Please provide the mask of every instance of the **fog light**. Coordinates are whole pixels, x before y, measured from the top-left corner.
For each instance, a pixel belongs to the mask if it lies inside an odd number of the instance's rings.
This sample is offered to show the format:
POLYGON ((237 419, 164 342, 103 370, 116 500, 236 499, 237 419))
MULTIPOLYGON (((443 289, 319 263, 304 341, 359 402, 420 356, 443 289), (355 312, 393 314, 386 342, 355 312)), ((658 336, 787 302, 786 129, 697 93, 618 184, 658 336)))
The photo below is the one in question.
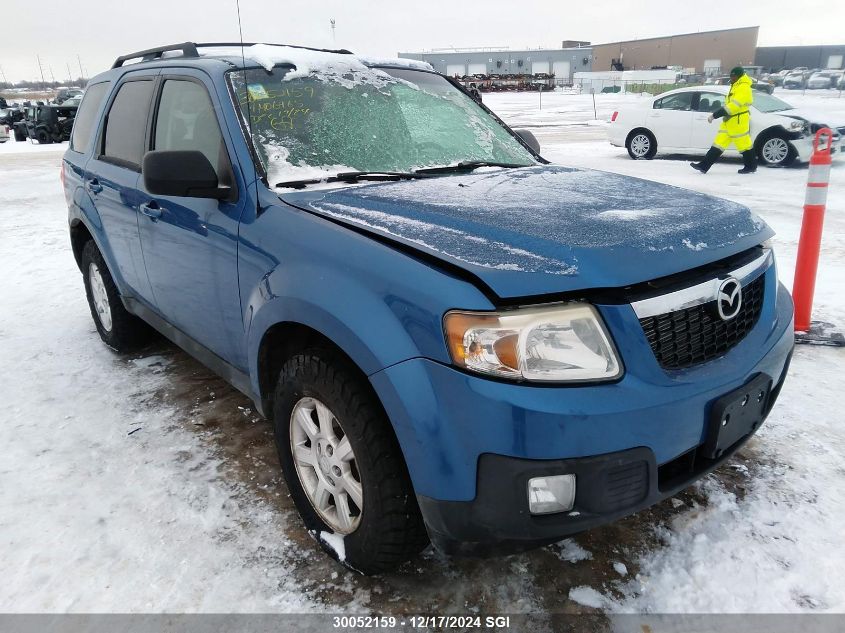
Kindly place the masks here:
POLYGON ((546 514, 567 511, 573 509, 576 487, 576 477, 572 474, 533 478, 528 481, 528 491, 529 509, 532 514, 546 514))

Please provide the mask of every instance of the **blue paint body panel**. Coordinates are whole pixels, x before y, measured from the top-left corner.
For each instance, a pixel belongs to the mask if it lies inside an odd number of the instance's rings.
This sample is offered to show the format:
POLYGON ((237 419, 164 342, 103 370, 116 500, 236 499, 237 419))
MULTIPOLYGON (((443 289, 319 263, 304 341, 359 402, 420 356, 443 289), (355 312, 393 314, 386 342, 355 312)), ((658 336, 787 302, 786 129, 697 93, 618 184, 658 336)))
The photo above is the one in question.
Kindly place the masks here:
POLYGON ((443 502, 474 499, 479 456, 487 453, 538 460, 597 455, 637 447, 649 447, 661 464, 702 443, 709 404, 761 372, 779 380, 792 347, 792 306, 787 291, 778 285, 773 267, 766 272, 765 303, 757 324, 741 342, 722 357, 679 372, 659 367, 630 303, 597 305, 626 370, 619 382, 565 386, 500 382, 461 371, 451 365, 443 334, 443 315, 451 309, 491 310, 513 298, 530 305, 532 297, 554 298, 557 294, 626 287, 696 268, 748 250, 773 235, 770 229, 743 206, 690 191, 608 173, 551 166, 436 176, 428 179, 297 191, 272 189, 255 173, 251 152, 229 93, 225 73, 242 66, 240 56, 147 62, 108 71, 91 82, 111 81, 110 93, 97 115, 98 127, 90 147, 64 154, 64 177, 71 227, 84 226, 99 246, 121 293, 139 302, 243 375, 259 407, 268 394, 261 392, 259 351, 266 333, 277 324, 298 323, 318 331, 342 349, 370 380, 394 427, 417 493, 443 502), (238 191, 237 201, 154 197, 144 191, 142 174, 99 160, 98 143, 108 102, 129 73, 191 76, 206 85, 217 113, 238 191), (154 200, 166 209, 159 221, 140 215, 139 206, 154 200), (94 178, 103 189, 90 191, 94 178))

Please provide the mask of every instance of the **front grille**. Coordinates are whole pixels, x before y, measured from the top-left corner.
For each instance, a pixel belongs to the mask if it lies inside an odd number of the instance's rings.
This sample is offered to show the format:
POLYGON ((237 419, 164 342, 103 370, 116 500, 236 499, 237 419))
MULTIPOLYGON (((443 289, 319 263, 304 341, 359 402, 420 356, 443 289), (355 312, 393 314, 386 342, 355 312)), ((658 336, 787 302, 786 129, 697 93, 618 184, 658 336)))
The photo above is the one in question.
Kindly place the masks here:
POLYGON ((689 308, 640 319, 644 332, 659 364, 665 369, 681 369, 700 364, 721 356, 738 344, 757 323, 763 304, 765 275, 761 274, 742 289, 742 304, 739 314, 729 321, 724 321, 717 315, 716 300, 689 308))

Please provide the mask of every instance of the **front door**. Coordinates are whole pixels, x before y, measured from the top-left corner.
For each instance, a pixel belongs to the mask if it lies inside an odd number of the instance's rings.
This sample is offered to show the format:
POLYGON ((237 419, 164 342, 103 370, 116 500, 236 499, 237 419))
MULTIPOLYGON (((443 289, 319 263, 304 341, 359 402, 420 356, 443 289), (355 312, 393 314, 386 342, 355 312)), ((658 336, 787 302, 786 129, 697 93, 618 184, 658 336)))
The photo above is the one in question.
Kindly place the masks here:
POLYGON ((658 149, 689 147, 693 116, 692 105, 694 92, 679 92, 656 100, 646 116, 647 126, 654 134, 656 138, 658 149))
POLYGON ((216 104, 200 73, 184 70, 177 76, 162 76, 158 90, 157 107, 152 126, 149 150, 197 150, 203 153, 216 169, 220 183, 232 187, 234 197, 228 201, 191 197, 156 196, 147 192, 141 179, 138 186, 143 200, 140 208, 139 223, 144 260, 157 311, 171 324, 226 361, 242 370, 246 369, 243 320, 241 316, 237 261, 238 226, 243 206, 243 186, 237 187, 229 150, 218 121, 216 104))

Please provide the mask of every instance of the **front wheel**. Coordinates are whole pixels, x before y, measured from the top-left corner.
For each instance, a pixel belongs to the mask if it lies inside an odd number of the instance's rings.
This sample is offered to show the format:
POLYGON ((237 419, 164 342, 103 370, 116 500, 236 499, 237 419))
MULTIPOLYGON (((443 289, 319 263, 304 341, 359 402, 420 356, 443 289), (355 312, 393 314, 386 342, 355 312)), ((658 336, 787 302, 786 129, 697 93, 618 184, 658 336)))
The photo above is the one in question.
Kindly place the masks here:
POLYGON ((771 166, 787 166, 793 162, 797 156, 797 152, 785 136, 777 133, 769 136, 762 140, 758 146, 758 156, 760 161, 766 165, 771 166))
POLYGON ((657 146, 654 136, 648 130, 636 130, 629 135, 626 141, 626 148, 631 158, 635 160, 644 159, 651 159, 656 154, 657 146))
POLYGON ((389 422, 368 382, 338 353, 325 349, 314 349, 290 358, 282 367, 275 394, 273 413, 276 445, 290 494, 308 530, 328 554, 346 566, 361 573, 370 574, 391 569, 414 556, 427 545, 428 540, 405 463, 389 422))
POLYGON ((39 144, 50 144, 53 142, 51 136, 46 130, 42 129, 36 132, 36 139, 39 144))

